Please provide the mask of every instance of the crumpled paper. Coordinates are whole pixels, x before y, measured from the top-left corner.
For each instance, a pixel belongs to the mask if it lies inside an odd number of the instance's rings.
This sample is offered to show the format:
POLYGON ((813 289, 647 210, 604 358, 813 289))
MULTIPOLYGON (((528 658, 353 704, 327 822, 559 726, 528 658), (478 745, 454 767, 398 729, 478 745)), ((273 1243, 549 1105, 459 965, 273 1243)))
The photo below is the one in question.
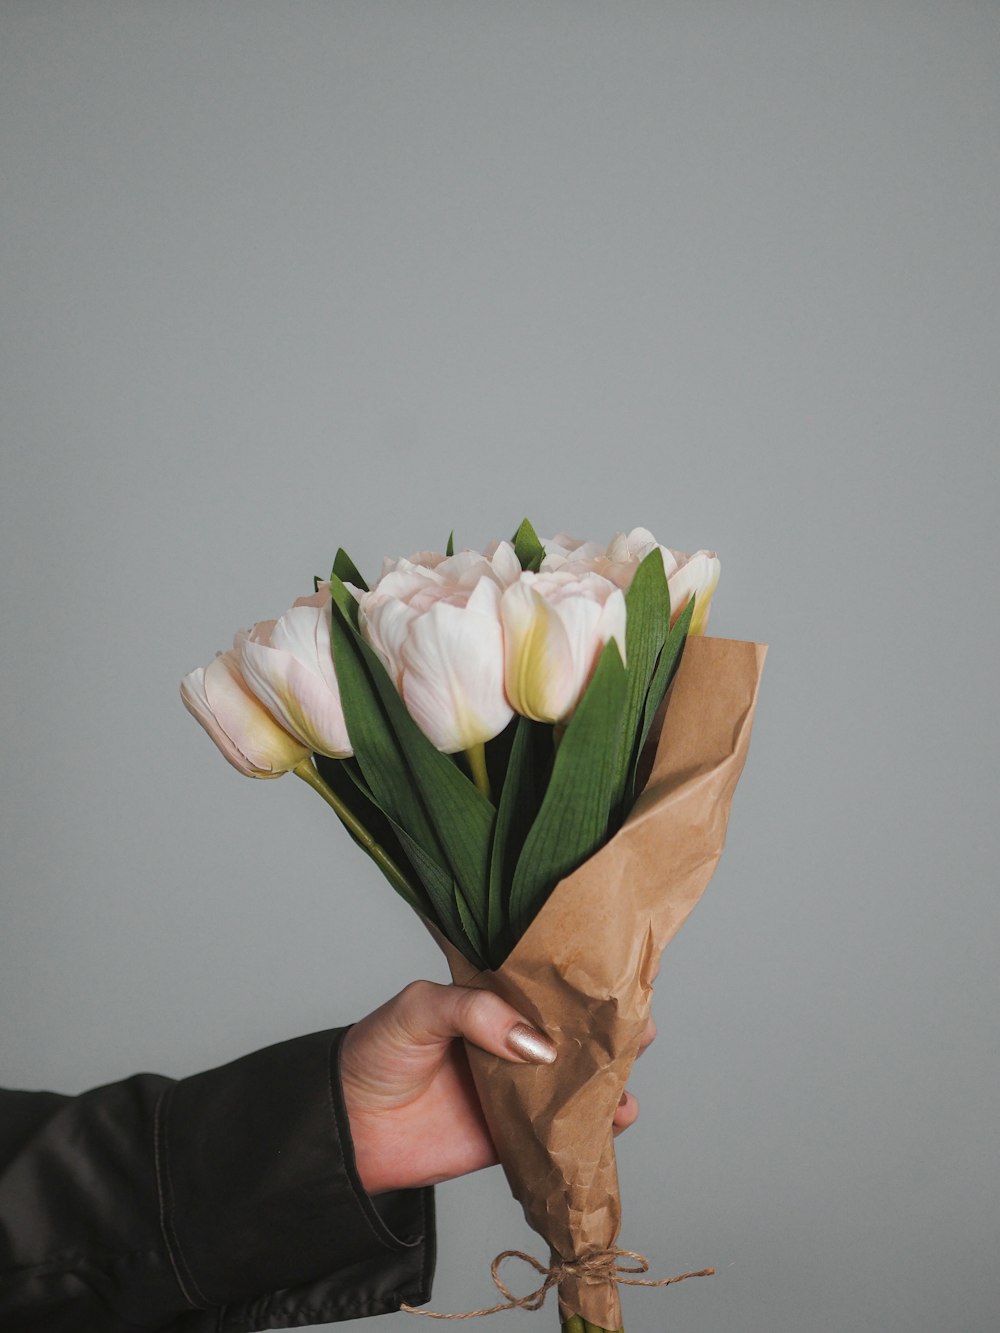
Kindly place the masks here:
MULTIPOLYGON (((467 1054, 488 1125, 513 1194, 522 1205, 528 1223, 549 1245, 552 1261, 581 1259, 614 1248, 620 1230, 621 1208, 612 1127, 613 1115, 636 1057, 647 1020, 660 956, 707 886, 723 848, 732 797, 745 760, 766 647, 755 643, 700 637, 689 639, 659 724, 649 743, 650 777, 625 824, 611 841, 559 884, 499 970, 479 972, 446 941, 439 939, 456 983, 494 990, 556 1043, 559 1054, 554 1066, 515 1065, 467 1044, 467 1054)), ((606 1331, 623 1327, 617 1286, 606 1278, 568 1278, 558 1287, 562 1320, 575 1313, 606 1331)))

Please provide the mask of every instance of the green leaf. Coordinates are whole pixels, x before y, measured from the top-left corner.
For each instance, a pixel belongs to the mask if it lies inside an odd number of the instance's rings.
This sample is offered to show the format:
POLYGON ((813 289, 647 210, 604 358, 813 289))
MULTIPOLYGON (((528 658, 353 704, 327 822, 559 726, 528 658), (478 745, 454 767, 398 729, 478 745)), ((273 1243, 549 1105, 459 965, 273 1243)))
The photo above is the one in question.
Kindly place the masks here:
POLYGON ((545 555, 545 550, 531 523, 525 517, 513 538, 514 550, 524 571, 537 572, 545 555))
POLYGON ((469 909, 468 905, 459 887, 456 883, 453 887, 456 906, 468 943, 462 950, 466 957, 479 965, 481 969, 485 969, 486 963, 484 959, 485 947, 481 932, 469 909))
POLYGON ((364 592, 369 590, 368 585, 359 571, 345 550, 341 546, 336 554, 332 570, 332 577, 352 584, 364 592))
MULTIPOLYGON (((485 743, 486 761, 491 793, 498 793, 502 791, 519 720, 516 714, 504 730, 485 743)), ((498 800, 494 799, 494 804, 498 804, 498 800)))
POLYGON ((670 597, 661 551, 656 547, 641 562, 626 594, 626 659, 627 693, 622 733, 622 743, 618 752, 612 804, 614 822, 619 822, 633 764, 634 746, 643 721, 644 709, 653 673, 670 628, 670 597))
MULTIPOLYGON (((397 888, 400 895, 416 911, 433 920, 435 915, 432 903, 422 886, 421 878, 414 868, 390 821, 376 803, 370 789, 356 768, 356 763, 353 759, 337 760, 316 753, 314 759, 317 769, 325 782, 384 850, 406 877, 409 895, 397 888)), ((348 828, 357 845, 366 850, 364 846, 348 828)))
POLYGON ((590 856, 606 840, 627 689, 626 674, 617 644, 612 640, 605 646, 595 672, 558 747, 550 781, 538 815, 526 839, 513 877, 509 912, 516 940, 522 935, 556 883, 590 856))
POLYGON ((446 556, 450 557, 454 555, 454 530, 449 535, 446 547, 446 556))
POLYGON ((496 812, 492 804, 463 773, 451 758, 438 751, 414 722, 379 660, 366 643, 361 647, 387 717, 409 769, 412 781, 430 818, 437 839, 481 935, 486 935, 489 852, 496 812))
POLYGON ((637 782, 640 762, 654 719, 679 666, 694 610, 695 599, 693 595, 669 632, 657 662, 644 704, 641 726, 633 749, 626 790, 626 800, 623 816, 627 814, 637 794, 637 782))
POLYGON ((401 826, 394 825, 395 831, 438 908, 436 923, 448 939, 477 967, 485 968, 483 943, 477 932, 470 936, 459 908, 460 893, 452 877, 424 852, 401 826))
POLYGON ((346 590, 332 581, 334 612, 334 655, 339 683, 341 640, 350 639, 355 659, 362 667, 382 709, 379 718, 369 708, 365 714, 364 753, 357 745, 345 703, 346 725, 361 767, 378 800, 389 815, 414 835, 418 843, 442 865, 448 865, 482 937, 486 937, 489 854, 496 811, 491 803, 461 771, 452 758, 439 752, 414 722, 381 661, 353 626, 346 590), (382 761, 378 766, 379 781, 389 784, 395 809, 387 805, 369 770, 372 751, 381 746, 382 761), (419 830, 409 820, 417 806, 422 818, 419 830), (390 750, 396 762, 391 776, 385 771, 390 750), (409 792, 409 813, 402 813, 403 791, 409 792), (428 822, 434 839, 431 847, 425 839, 428 822), (445 854, 442 862, 435 853, 439 848, 445 854))
POLYGON ((330 581, 330 590, 333 606, 339 609, 348 622, 351 629, 356 632, 359 626, 359 606, 357 601, 347 588, 338 575, 332 573, 330 581))
POLYGON ((377 807, 373 793, 362 775, 356 759, 352 757, 344 760, 336 760, 328 759, 324 756, 315 755, 314 759, 324 776, 330 766, 337 765, 339 772, 346 775, 364 798, 377 807))
POLYGON ((552 745, 552 728, 521 716, 516 719, 514 738, 498 808, 491 855, 488 909, 488 954, 491 967, 498 967, 514 944, 509 931, 507 908, 510 885, 524 842, 537 814, 551 763, 552 745))
MULTIPOLYGON (((358 637, 335 597, 331 622, 332 647, 347 729, 358 766, 375 802, 396 829, 403 829, 425 857, 438 866, 444 867, 445 857, 429 817, 414 786, 409 769, 390 725, 360 649, 358 637)), ((439 923, 448 936, 454 914, 449 875, 445 894, 424 872, 425 866, 417 865, 439 923)), ((416 864, 411 848, 407 847, 410 861, 416 864)), ((341 584, 339 592, 352 601, 341 584)))

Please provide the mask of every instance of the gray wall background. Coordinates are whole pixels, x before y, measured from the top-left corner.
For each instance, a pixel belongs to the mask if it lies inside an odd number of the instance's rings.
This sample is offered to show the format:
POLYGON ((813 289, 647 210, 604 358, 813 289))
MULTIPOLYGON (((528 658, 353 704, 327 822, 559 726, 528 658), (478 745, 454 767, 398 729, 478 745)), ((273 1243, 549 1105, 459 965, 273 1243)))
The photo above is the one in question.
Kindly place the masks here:
MULTIPOLYGON (((715 1263, 717 1278, 625 1297, 628 1324, 697 1333, 979 1333, 997 1327, 997 667, 998 207, 1000 8, 994 3, 399 2, 4 2, 0 10, 2 328, 3 894, 0 909, 0 1046, 5 1084, 76 1090, 146 1068, 181 1076, 285 1037, 359 1017, 415 976, 444 977, 431 942, 302 784, 240 781, 179 706, 176 683, 246 624, 284 609, 344 543, 363 567, 456 533, 477 546, 530 514, 539 528, 601 537, 642 522, 675 547, 716 546, 724 560, 712 631, 772 644, 756 732, 717 879, 665 959, 654 1008, 662 1035, 634 1075, 643 1118, 620 1144, 628 1246, 647 1251, 658 1274, 715 1263)), ((497 1171, 441 1187, 438 1310, 488 1304, 488 1260, 532 1240, 497 1171)), ((504 1316, 510 1329, 552 1326, 551 1311, 504 1316)))

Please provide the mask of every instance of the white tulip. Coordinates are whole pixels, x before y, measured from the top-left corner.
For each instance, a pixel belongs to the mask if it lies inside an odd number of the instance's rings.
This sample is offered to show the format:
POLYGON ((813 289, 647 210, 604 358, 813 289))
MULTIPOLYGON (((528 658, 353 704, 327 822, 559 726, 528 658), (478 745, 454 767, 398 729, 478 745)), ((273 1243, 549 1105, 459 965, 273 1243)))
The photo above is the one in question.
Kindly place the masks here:
POLYGON ((609 580, 590 570, 577 571, 564 564, 561 568, 536 574, 526 572, 502 594, 501 609, 505 646, 505 681, 507 696, 516 711, 537 721, 564 724, 570 719, 592 675, 605 644, 614 637, 624 660, 626 608, 623 591, 609 580))
POLYGON ((442 583, 458 583, 466 587, 476 582, 482 573, 486 573, 503 587, 516 580, 521 571, 519 562, 511 544, 506 541, 493 541, 482 553, 467 548, 451 556, 431 551, 418 551, 407 557, 395 558, 385 557, 376 587, 380 587, 389 575, 395 573, 434 572, 442 583))
POLYGON ((277 621, 258 622, 251 631, 240 631, 234 642, 234 651, 248 686, 279 722, 312 751, 337 759, 352 755, 333 662, 330 635, 331 613, 329 591, 322 589, 311 597, 298 599, 277 621))
POLYGON ((445 554, 428 550, 415 552, 407 557, 384 557, 379 581, 402 567, 407 568, 414 566, 420 569, 428 570, 436 568, 448 558, 445 554))
POLYGON ((595 542, 575 538, 565 533, 560 533, 551 538, 540 538, 545 552, 540 568, 540 572, 553 572, 569 563, 579 564, 581 568, 590 563, 602 559, 606 554, 606 548, 595 542))
POLYGON ((661 545, 647 528, 638 527, 627 533, 617 533, 605 549, 594 543, 578 541, 563 534, 543 542, 548 553, 542 564, 542 571, 558 570, 580 574, 587 572, 597 573, 627 591, 639 565, 653 549, 659 549, 668 581, 671 606, 671 623, 675 623, 693 594, 696 599, 690 634, 704 634, 708 619, 710 601, 719 580, 721 565, 715 552, 702 550, 690 555, 661 545))
POLYGON ((503 641, 499 615, 500 590, 521 572, 510 543, 500 543, 490 556, 466 550, 430 566, 397 560, 370 592, 359 594, 359 622, 362 634, 380 656, 415 721, 438 749, 447 753, 469 750, 481 763, 480 746, 504 729, 513 714, 503 690, 503 641))
POLYGON ((684 556, 676 572, 671 575, 668 581, 671 603, 671 619, 673 623, 684 609, 691 597, 695 596, 695 607, 688 634, 702 635, 707 627, 711 598, 719 581, 721 565, 715 552, 701 550, 689 556, 684 556))
POLYGON ((216 744, 225 758, 243 775, 259 778, 274 778, 295 769, 308 758, 310 751, 280 726, 247 686, 239 670, 235 654, 229 651, 218 656, 206 667, 199 667, 184 678, 180 688, 183 703, 216 744))

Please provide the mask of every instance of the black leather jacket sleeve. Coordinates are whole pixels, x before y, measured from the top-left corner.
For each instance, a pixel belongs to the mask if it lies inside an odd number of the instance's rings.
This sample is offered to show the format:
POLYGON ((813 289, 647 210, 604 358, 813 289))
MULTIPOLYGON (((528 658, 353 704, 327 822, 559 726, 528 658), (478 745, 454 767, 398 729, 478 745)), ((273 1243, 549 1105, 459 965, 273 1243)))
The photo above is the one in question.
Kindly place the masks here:
POLYGON ((146 1073, 75 1096, 0 1090, 0 1328, 5 1333, 120 1333, 168 1329, 173 1333, 235 1333, 318 1324, 395 1311, 403 1301, 417 1305, 429 1299, 434 1260, 433 1192, 429 1188, 368 1197, 358 1179, 339 1080, 340 1029, 283 1042, 214 1070, 177 1081, 146 1073))

